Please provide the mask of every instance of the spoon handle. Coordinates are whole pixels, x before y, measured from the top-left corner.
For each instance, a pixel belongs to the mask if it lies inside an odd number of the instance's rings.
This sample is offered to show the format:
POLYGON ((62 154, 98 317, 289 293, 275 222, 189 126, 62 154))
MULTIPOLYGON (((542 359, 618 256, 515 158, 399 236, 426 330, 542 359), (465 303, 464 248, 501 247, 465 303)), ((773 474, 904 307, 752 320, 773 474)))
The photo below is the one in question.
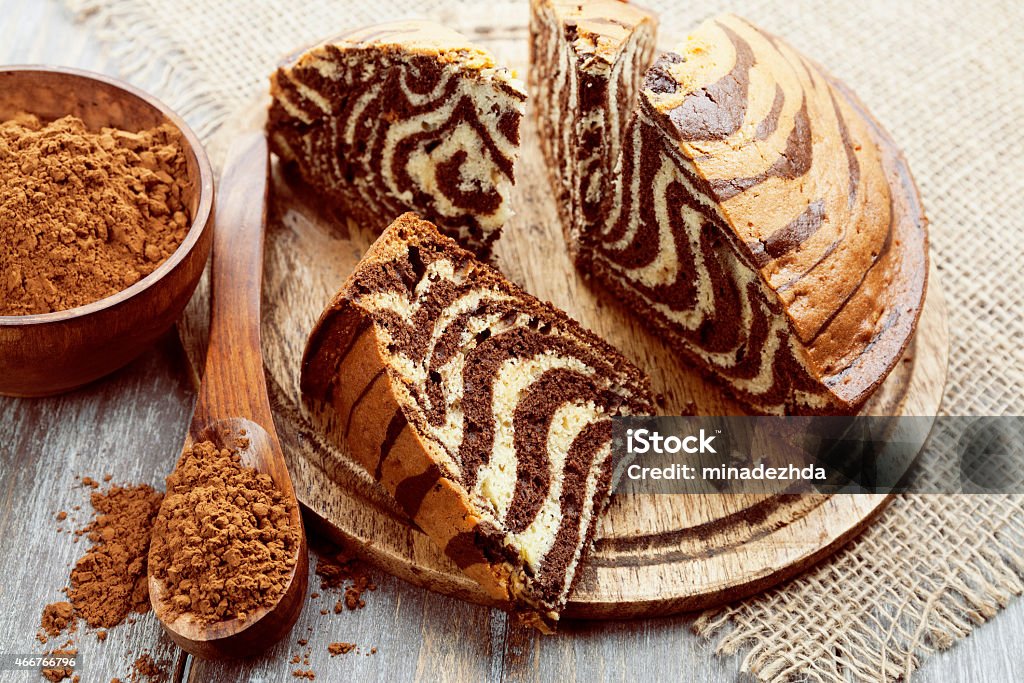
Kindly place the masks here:
POLYGON ((243 133, 232 144, 219 187, 213 244, 209 343, 204 372, 193 420, 193 431, 221 418, 238 417, 249 419, 273 432, 273 421, 268 399, 261 349, 260 310, 269 164, 268 147, 262 130, 243 133))

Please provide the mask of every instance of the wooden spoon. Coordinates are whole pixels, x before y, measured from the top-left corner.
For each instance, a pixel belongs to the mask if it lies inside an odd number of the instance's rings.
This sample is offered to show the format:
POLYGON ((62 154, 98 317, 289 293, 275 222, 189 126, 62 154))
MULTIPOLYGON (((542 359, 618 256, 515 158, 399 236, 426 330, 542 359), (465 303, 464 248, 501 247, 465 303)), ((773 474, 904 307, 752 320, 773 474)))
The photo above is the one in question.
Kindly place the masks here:
POLYGON ((260 318, 262 268, 269 164, 267 143, 262 131, 247 132, 232 144, 218 194, 213 249, 209 345, 199 394, 185 446, 205 441, 240 452, 242 464, 270 476, 279 490, 291 501, 291 525, 301 532, 293 570, 286 589, 275 602, 249 613, 245 618, 205 624, 187 613, 170 620, 164 605, 165 586, 151 571, 148 578, 152 608, 173 640, 182 648, 200 658, 228 658, 260 653, 291 630, 303 606, 308 579, 307 545, 299 509, 274 424, 267 393, 261 347, 260 318), (239 440, 249 445, 239 451, 239 440))

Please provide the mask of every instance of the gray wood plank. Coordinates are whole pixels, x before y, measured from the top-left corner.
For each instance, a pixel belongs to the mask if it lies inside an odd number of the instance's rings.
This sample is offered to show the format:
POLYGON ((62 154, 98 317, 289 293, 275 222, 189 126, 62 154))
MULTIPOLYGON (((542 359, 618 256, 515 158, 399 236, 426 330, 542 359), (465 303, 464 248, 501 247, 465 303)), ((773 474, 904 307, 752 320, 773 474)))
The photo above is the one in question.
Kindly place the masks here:
MULTIPOLYGON (((87 538, 74 542, 71 530, 84 526, 91 518, 90 489, 80 484, 79 477, 112 475, 112 483, 148 483, 160 489, 177 456, 192 399, 191 387, 183 381, 183 355, 172 332, 155 349, 117 373, 86 388, 60 397, 30 400, 0 398, 0 540, 0 654, 40 654, 65 642, 62 636, 44 646, 35 640, 44 604, 64 599, 61 589, 67 585, 70 569, 87 548, 87 538), (63 509, 70 517, 59 523, 55 517, 63 509)), ((82 657, 83 680, 109 681, 114 676, 126 678, 135 659, 146 649, 169 666, 179 653, 150 612, 109 631, 108 639, 101 643, 83 621, 72 637, 82 657)), ((0 671, 0 680, 39 680, 37 673, 0 671)))
POLYGON ((297 669, 315 671, 318 680, 455 681, 498 681, 507 617, 500 612, 460 602, 416 588, 378 571, 372 573, 378 589, 364 594, 365 608, 334 614, 333 605, 343 595, 338 591, 323 591, 314 573, 316 560, 311 557, 309 594, 320 593, 319 598, 308 601, 290 637, 244 665, 230 662, 192 662, 188 680, 197 683, 212 681, 223 683, 285 680, 297 669), (354 642, 360 650, 332 657, 326 649, 331 642, 354 642), (310 663, 290 663, 293 655, 308 656, 310 663), (297 644, 300 639, 309 641, 304 645, 297 644))
MULTIPOLYGON (((288 681, 294 668, 312 668, 320 680, 509 680, 667 680, 736 681, 740 657, 718 657, 689 631, 689 617, 601 623, 567 623, 559 634, 547 638, 512 623, 500 612, 462 603, 423 591, 377 572, 380 588, 366 597, 366 609, 321 615, 320 608, 332 609, 335 596, 329 594, 308 603, 292 636, 270 651, 240 663, 193 663, 190 681, 288 681), (331 658, 325 647, 332 641, 356 642, 363 651, 377 646, 376 655, 352 653, 331 658), (289 658, 309 650, 310 665, 292 665, 289 658), (309 639, 305 648, 296 645, 299 638, 309 639)), ((74 476, 113 474, 115 482, 160 484, 176 458, 193 398, 175 341, 169 338, 157 348, 111 378, 62 397, 38 400, 0 399, 0 654, 41 651, 34 639, 42 606, 57 597, 83 547, 58 539, 53 514, 79 504, 78 524, 87 521, 88 491, 73 486, 74 476)), ((0 0, 0 63, 58 63, 117 74, 117 66, 99 46, 87 28, 75 24, 58 0, 0 0)), ((1024 603, 1018 601, 949 651, 929 656, 914 681, 1024 681, 1024 603)), ((145 647, 161 658, 174 658, 177 652, 150 614, 115 630, 102 645, 88 631, 75 634, 88 666, 82 681, 109 681, 112 676, 125 676, 133 660, 145 647)), ((39 680, 37 674, 0 672, 0 680, 39 680)), ((310 592, 320 591, 315 577, 310 592)))

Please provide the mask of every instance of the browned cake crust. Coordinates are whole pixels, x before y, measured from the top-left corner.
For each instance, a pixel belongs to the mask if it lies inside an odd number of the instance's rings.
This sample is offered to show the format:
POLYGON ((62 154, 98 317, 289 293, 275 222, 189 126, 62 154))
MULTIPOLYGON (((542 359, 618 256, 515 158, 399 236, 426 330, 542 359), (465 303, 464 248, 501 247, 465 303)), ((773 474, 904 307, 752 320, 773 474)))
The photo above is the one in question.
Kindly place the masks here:
POLYGON ((326 194, 357 222, 371 226, 382 225, 408 210, 416 210, 437 223, 448 234, 485 258, 512 212, 509 205, 526 92, 509 71, 497 66, 490 54, 448 28, 430 22, 406 21, 360 29, 341 35, 289 58, 272 76, 267 130, 271 148, 282 160, 297 167, 304 180, 326 194))
POLYGON ((586 556, 620 463, 611 451, 611 416, 619 414, 650 414, 654 407, 646 377, 614 349, 561 312, 527 294, 413 214, 405 214, 383 233, 322 315, 310 337, 302 364, 301 389, 312 417, 396 498, 417 525, 489 594, 539 628, 549 629, 556 621, 575 579, 577 563, 586 556))
POLYGON ((928 266, 926 221, 907 164, 891 139, 847 88, 780 39, 735 16, 725 15, 706 21, 677 50, 661 55, 649 72, 625 136, 604 216, 582 229, 576 246, 592 273, 683 355, 720 381, 753 411, 769 413, 849 413, 859 409, 898 361, 914 332, 925 294, 928 266))

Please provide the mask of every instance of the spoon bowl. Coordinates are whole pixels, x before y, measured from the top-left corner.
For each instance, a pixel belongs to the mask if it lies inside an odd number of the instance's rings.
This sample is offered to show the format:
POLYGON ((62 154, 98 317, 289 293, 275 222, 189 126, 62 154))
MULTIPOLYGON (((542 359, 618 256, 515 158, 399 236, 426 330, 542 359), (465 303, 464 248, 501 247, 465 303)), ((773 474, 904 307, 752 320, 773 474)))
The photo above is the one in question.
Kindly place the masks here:
MULTIPOLYGON (((149 591, 154 609, 161 605, 158 615, 172 640, 185 650, 203 659, 237 658, 251 655, 280 639, 290 631, 301 610, 308 584, 308 551, 299 508, 293 504, 290 515, 290 526, 300 530, 296 561, 287 580, 287 588, 274 604, 262 606, 248 613, 244 619, 233 619, 211 623, 198 620, 186 613, 172 620, 163 618, 166 591, 164 583, 151 574, 149 578, 149 591)), ((266 458, 263 454, 281 449, 276 436, 255 422, 240 418, 222 420, 200 427, 187 437, 185 447, 208 440, 219 449, 227 449, 240 454, 242 465, 271 476, 276 486, 289 497, 294 499, 290 478, 280 479, 280 474, 272 465, 276 458, 266 458)))

